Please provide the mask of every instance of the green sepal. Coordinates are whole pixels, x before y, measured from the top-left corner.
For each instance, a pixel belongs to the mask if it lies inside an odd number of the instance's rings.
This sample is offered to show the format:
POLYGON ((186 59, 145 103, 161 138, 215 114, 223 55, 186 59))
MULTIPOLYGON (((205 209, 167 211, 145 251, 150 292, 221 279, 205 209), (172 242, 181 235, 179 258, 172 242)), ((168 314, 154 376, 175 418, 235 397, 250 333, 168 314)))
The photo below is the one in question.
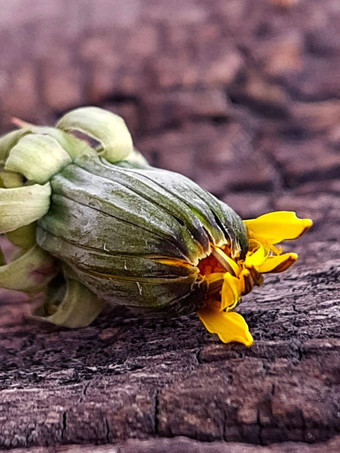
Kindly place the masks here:
POLYGON ((115 306, 116 304, 123 305, 130 307, 137 307, 158 310, 168 306, 176 301, 189 297, 192 291, 197 291, 197 305, 201 304, 206 295, 206 286, 205 281, 198 280, 196 275, 193 273, 184 277, 170 278, 158 277, 160 278, 149 277, 145 278, 139 277, 120 277, 87 272, 79 268, 73 267, 69 271, 68 277, 75 278, 83 284, 91 288, 104 301, 115 306))
MULTIPOLYGON (((139 225, 129 223, 68 198, 55 194, 52 198, 52 202, 48 214, 38 221, 39 226, 36 239, 49 249, 52 245, 46 236, 46 232, 84 248, 119 255, 146 256, 144 255, 185 258, 184 253, 177 247, 176 242, 165 239, 154 233, 141 229, 139 225)), ((64 251, 58 248, 53 253, 58 255, 64 251)))
POLYGON ((10 188, 19 187, 23 186, 24 182, 24 179, 22 175, 16 172, 1 170, 0 168, 0 188, 10 188))
MULTIPOLYGON (((82 205, 89 206, 100 212, 107 214, 109 223, 111 216, 119 219, 126 223, 137 225, 140 229, 140 233, 145 242, 148 238, 149 233, 156 234, 160 240, 167 240, 176 244, 177 248, 181 250, 181 255, 174 256, 187 259, 191 263, 196 263, 198 259, 206 255, 210 247, 208 238, 203 229, 198 227, 195 232, 201 236, 201 241, 196 240, 184 221, 179 220, 170 209, 162 209, 157 202, 158 193, 154 191, 154 199, 147 199, 144 194, 138 194, 124 185, 87 171, 74 164, 70 164, 53 178, 51 182, 53 193, 75 201, 82 205), (206 240, 203 242, 204 235, 206 240)), ((89 156, 82 156, 75 161, 86 159, 89 156)), ((90 221, 88 227, 93 228, 90 221)), ((194 215, 191 220, 195 222, 194 215)), ((98 158, 92 158, 95 162, 98 158)), ((83 227, 83 234, 86 234, 83 227)))
MULTIPOLYGON (((141 170, 139 173, 130 171, 107 162, 103 159, 100 159, 84 156, 75 162, 79 167, 96 176, 107 180, 106 185, 111 180, 113 187, 117 187, 116 193, 124 188, 128 194, 135 194, 136 200, 139 200, 139 204, 145 204, 145 207, 150 206, 156 207, 164 219, 168 217, 174 219, 177 228, 179 224, 186 227, 181 229, 183 239, 186 240, 186 244, 193 244, 192 248, 194 253, 193 264, 206 253, 209 251, 210 243, 209 237, 201 222, 197 218, 189 207, 185 203, 150 180, 140 177, 145 170, 141 170)), ((156 216, 150 215, 149 225, 156 216)), ((177 179, 180 175, 176 175, 177 179)), ((161 218, 160 224, 163 222, 161 218)))
POLYGON ((43 250, 37 245, 35 245, 25 253, 21 255, 16 259, 0 267, 0 287, 12 290, 15 290, 27 293, 37 293, 44 289, 48 283, 57 273, 57 267, 56 260, 48 253, 43 250))
POLYGON ((68 154, 55 139, 47 135, 41 135, 32 134, 22 137, 18 142, 11 150, 6 161, 5 170, 17 172, 23 174, 28 180, 43 184, 49 180, 52 176, 68 164, 72 162, 71 158, 68 154))
POLYGON ((107 162, 103 159, 98 159, 91 157, 83 156, 74 163, 80 167, 95 175, 115 182, 129 189, 145 199, 159 205, 160 209, 168 211, 183 222, 190 231, 194 238, 207 250, 206 241, 210 241, 218 246, 224 244, 228 238, 236 249, 245 247, 246 235, 245 228, 241 219, 230 207, 216 199, 213 195, 205 191, 192 181, 181 175, 171 172, 150 167, 145 169, 127 168, 118 167, 107 162), (233 230, 237 231, 236 235, 233 230))
POLYGON ((38 243, 44 250, 48 251, 69 264, 80 267, 83 271, 93 272, 97 274, 103 275, 103 278, 110 277, 114 278, 119 277, 136 277, 174 278, 185 276, 198 275, 198 269, 181 260, 169 259, 155 256, 132 255, 125 253, 119 253, 115 250, 110 253, 108 250, 96 250, 92 248, 87 248, 63 239, 46 231, 39 226, 37 236, 38 243))
POLYGON ((241 219, 237 213, 225 203, 222 202, 185 176, 168 171, 153 168, 143 170, 130 169, 137 178, 148 179, 174 196, 188 205, 197 218, 199 218, 217 246, 223 245, 227 237, 230 241, 230 245, 233 252, 243 255, 246 252, 248 244, 246 229, 241 219), (221 230, 225 234, 221 237, 221 230))
POLYGON ((0 191, 0 210, 1 214, 0 221, 0 234, 15 230, 22 226, 27 225, 35 221, 47 213, 50 203, 51 187, 49 183, 42 185, 36 184, 29 186, 5 189, 1 188, 0 191))
POLYGON ((87 326, 97 317, 104 307, 104 303, 92 292, 87 288, 76 280, 67 278, 64 282, 59 276, 50 282, 46 292, 46 303, 32 313, 40 319, 47 321, 56 325, 71 328, 77 328, 87 326))
POLYGON ((101 146, 97 149, 98 153, 110 162, 113 163, 126 159, 133 150, 133 145, 131 136, 123 119, 109 111, 94 107, 83 107, 75 110, 68 113, 61 118, 56 125, 56 127, 66 132, 74 130, 82 133, 100 142, 101 146))
POLYGON ((22 250, 27 250, 34 246, 36 242, 36 222, 20 227, 17 229, 10 232, 6 233, 6 237, 11 243, 17 247, 24 249, 22 250))

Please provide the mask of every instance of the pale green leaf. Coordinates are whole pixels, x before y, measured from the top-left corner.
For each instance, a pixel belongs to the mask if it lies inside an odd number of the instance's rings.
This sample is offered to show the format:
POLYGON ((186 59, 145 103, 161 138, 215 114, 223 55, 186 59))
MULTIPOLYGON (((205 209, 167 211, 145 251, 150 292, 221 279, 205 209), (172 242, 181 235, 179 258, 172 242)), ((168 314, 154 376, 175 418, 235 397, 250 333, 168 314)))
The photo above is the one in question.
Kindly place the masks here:
POLYGON ((48 253, 42 250, 39 246, 35 245, 25 253, 9 263, 0 267, 0 287, 3 288, 30 293, 37 293, 41 291, 55 275, 57 271, 56 260, 48 253))
MULTIPOLYGON (((72 328, 84 327, 90 324, 98 315, 102 311, 104 304, 98 297, 87 288, 77 281, 72 279, 66 279, 66 292, 61 302, 56 300, 56 295, 64 293, 57 287, 54 288, 53 305, 47 301, 48 312, 49 311, 54 313, 46 315, 42 313, 43 309, 37 310, 34 314, 38 315, 40 319, 45 320, 56 325, 72 328)), ((47 291, 48 296, 51 291, 47 291)))
POLYGON ((45 135, 49 136, 57 141, 62 148, 68 153, 73 161, 77 156, 84 154, 94 154, 94 151, 87 142, 78 138, 73 135, 63 131, 63 130, 52 127, 44 126, 38 126, 30 125, 29 130, 35 134, 41 135, 45 135))
POLYGON ((132 168, 143 169, 150 168, 150 166, 145 158, 138 150, 134 148, 133 152, 128 156, 128 158, 122 161, 116 163, 117 166, 124 168, 132 168))
POLYGON ((17 229, 10 232, 6 233, 6 237, 11 243, 17 247, 27 250, 34 246, 36 242, 36 222, 20 227, 17 229))
POLYGON ((0 187, 9 188, 19 187, 23 185, 24 181, 23 175, 19 174, 20 173, 10 171, 2 170, 0 168, 0 187))
POLYGON ((78 131, 100 142, 101 146, 98 150, 99 154, 112 163, 126 159, 133 150, 133 145, 131 136, 123 119, 109 111, 94 107, 83 107, 72 111, 63 116, 59 121, 55 127, 65 131, 78 131))
POLYGON ((0 138, 0 164, 5 164, 6 160, 11 149, 17 144, 20 139, 21 138, 27 134, 30 133, 27 129, 19 129, 8 133, 0 138))
POLYGON ((1 246, 0 249, 0 266, 4 265, 6 262, 4 255, 1 249, 1 246))
POLYGON ((0 210, 1 214, 0 219, 0 234, 6 233, 33 222, 40 218, 47 213, 50 203, 51 187, 48 182, 44 185, 35 184, 35 185, 6 189, 0 187, 0 210))
POLYGON ((19 142, 14 146, 10 152, 5 165, 6 170, 22 173, 28 180, 42 184, 46 182, 56 173, 72 161, 69 155, 54 138, 47 135, 39 135, 31 134, 21 138, 19 142))

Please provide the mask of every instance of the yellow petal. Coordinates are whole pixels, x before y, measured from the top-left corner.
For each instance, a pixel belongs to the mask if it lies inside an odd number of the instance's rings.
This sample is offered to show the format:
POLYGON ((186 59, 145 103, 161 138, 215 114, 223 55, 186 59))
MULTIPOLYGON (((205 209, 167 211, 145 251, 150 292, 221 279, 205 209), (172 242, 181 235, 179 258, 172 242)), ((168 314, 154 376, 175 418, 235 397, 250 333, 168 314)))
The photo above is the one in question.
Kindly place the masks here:
MULTIPOLYGON (((205 276, 205 277, 208 287, 209 298, 213 298, 220 297, 221 289, 223 284, 224 278, 224 273, 214 273, 210 274, 205 276)), ((221 306, 221 303, 216 300, 214 300, 214 304, 216 304, 218 308, 219 310, 221 306)))
POLYGON ((299 256, 295 253, 288 253, 278 256, 269 256, 266 260, 262 265, 255 267, 258 272, 263 273, 269 273, 267 272, 275 273, 282 272, 289 268, 296 261, 299 256))
POLYGON ((224 281, 221 292, 221 310, 225 310, 223 309, 234 306, 240 298, 242 293, 242 282, 239 278, 235 277, 228 273, 224 273, 224 281))
POLYGON ((268 253, 268 252, 262 245, 253 253, 247 253, 247 255, 245 261, 245 265, 249 267, 257 267, 261 265, 266 261, 268 253))
POLYGON ((212 252, 213 255, 216 259, 225 269, 229 269, 230 273, 232 273, 237 276, 238 276, 241 270, 240 268, 235 261, 231 258, 219 248, 215 247, 212 252))
POLYGON ((208 285, 208 286, 214 283, 224 279, 224 273, 220 272, 212 273, 205 276, 206 277, 206 281, 208 285))
POLYGON ((285 240, 295 239, 300 236, 312 226, 312 221, 309 219, 299 219, 294 212, 278 211, 279 212, 274 212, 263 215, 255 219, 245 220, 244 223, 248 231, 249 236, 261 241, 268 242, 272 244, 275 244, 285 240))
POLYGON ((254 280, 251 273, 248 269, 243 269, 241 276, 242 287, 241 287, 243 296, 244 295, 247 294, 253 289, 254 285, 254 280))
POLYGON ((240 314, 233 312, 221 312, 208 305, 205 306, 205 307, 197 312, 199 318, 209 332, 217 334, 222 342, 226 343, 233 342, 238 342, 242 343, 246 346, 251 346, 253 342, 252 336, 249 332, 248 327, 244 319, 240 314))

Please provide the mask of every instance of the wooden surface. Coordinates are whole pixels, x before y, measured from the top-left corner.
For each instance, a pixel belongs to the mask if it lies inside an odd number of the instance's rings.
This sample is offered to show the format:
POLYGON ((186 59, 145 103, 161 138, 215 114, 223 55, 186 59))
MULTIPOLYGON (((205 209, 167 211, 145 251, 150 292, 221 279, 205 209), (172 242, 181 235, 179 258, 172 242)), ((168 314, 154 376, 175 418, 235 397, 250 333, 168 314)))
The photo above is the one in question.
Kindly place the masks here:
POLYGON ((155 165, 185 173, 226 201, 246 219, 271 210, 295 210, 300 216, 314 219, 314 229, 285 249, 299 252, 298 264, 284 274, 267 278, 263 287, 246 296, 239 310, 246 318, 256 342, 249 350, 240 345, 224 345, 206 332, 196 317, 158 320, 135 319, 118 310, 105 313, 88 328, 71 331, 56 328, 31 319, 28 297, 5 291, 0 291, 0 448, 40 447, 35 452, 57 451, 47 446, 62 446, 59 451, 80 451, 76 444, 88 445, 81 451, 148 452, 300 452, 339 451, 340 412, 339 387, 339 216, 340 169, 339 2, 259 0, 199 2, 143 1, 118 1, 114 10, 110 1, 84 2, 84 9, 75 1, 51 1, 45 10, 37 0, 31 10, 8 5, 0 19, 2 73, 0 80, 1 111, 0 124, 5 131, 13 114, 28 120, 48 121, 75 105, 97 103, 123 114, 134 134, 135 143, 155 165))
POLYGON ((132 437, 146 438, 183 436, 201 441, 229 441, 265 444, 281 441, 321 442, 335 435, 339 429, 339 329, 335 292, 339 290, 338 260, 317 265, 299 266, 284 276, 272 278, 265 287, 248 296, 240 310, 246 317, 255 338, 254 347, 247 349, 240 345, 224 345, 208 334, 194 317, 157 321, 126 318, 114 313, 103 315, 90 327, 74 331, 64 330, 30 320, 28 303, 20 295, 1 292, 1 416, 0 440, 2 447, 85 443, 116 443, 132 437))

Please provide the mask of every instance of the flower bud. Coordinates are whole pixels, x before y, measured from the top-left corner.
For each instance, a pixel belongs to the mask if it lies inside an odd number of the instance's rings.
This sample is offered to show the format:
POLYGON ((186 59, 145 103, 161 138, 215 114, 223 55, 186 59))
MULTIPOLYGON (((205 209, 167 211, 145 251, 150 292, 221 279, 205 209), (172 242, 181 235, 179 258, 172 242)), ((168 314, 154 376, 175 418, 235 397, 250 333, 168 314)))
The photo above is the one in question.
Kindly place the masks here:
POLYGON ((16 120, 21 129, 10 133, 0 139, 0 232, 19 249, 14 259, 7 262, 0 249, 0 287, 31 293, 44 292, 45 303, 35 311, 36 315, 52 323, 69 327, 80 327, 89 324, 101 311, 105 303, 123 305, 138 311, 177 315, 195 312, 210 333, 216 333, 223 342, 238 341, 250 346, 253 342, 246 323, 241 315, 233 311, 240 299, 263 281, 262 273, 286 271, 296 260, 296 253, 284 253, 275 245, 284 240, 297 238, 313 224, 309 219, 298 219, 292 211, 271 213, 244 222, 227 204, 221 202, 189 179, 176 173, 150 167, 144 158, 133 147, 131 136, 123 120, 113 113, 94 107, 82 107, 64 115, 54 128, 37 126, 16 120), (94 144, 73 135, 74 131, 90 139, 94 144))

